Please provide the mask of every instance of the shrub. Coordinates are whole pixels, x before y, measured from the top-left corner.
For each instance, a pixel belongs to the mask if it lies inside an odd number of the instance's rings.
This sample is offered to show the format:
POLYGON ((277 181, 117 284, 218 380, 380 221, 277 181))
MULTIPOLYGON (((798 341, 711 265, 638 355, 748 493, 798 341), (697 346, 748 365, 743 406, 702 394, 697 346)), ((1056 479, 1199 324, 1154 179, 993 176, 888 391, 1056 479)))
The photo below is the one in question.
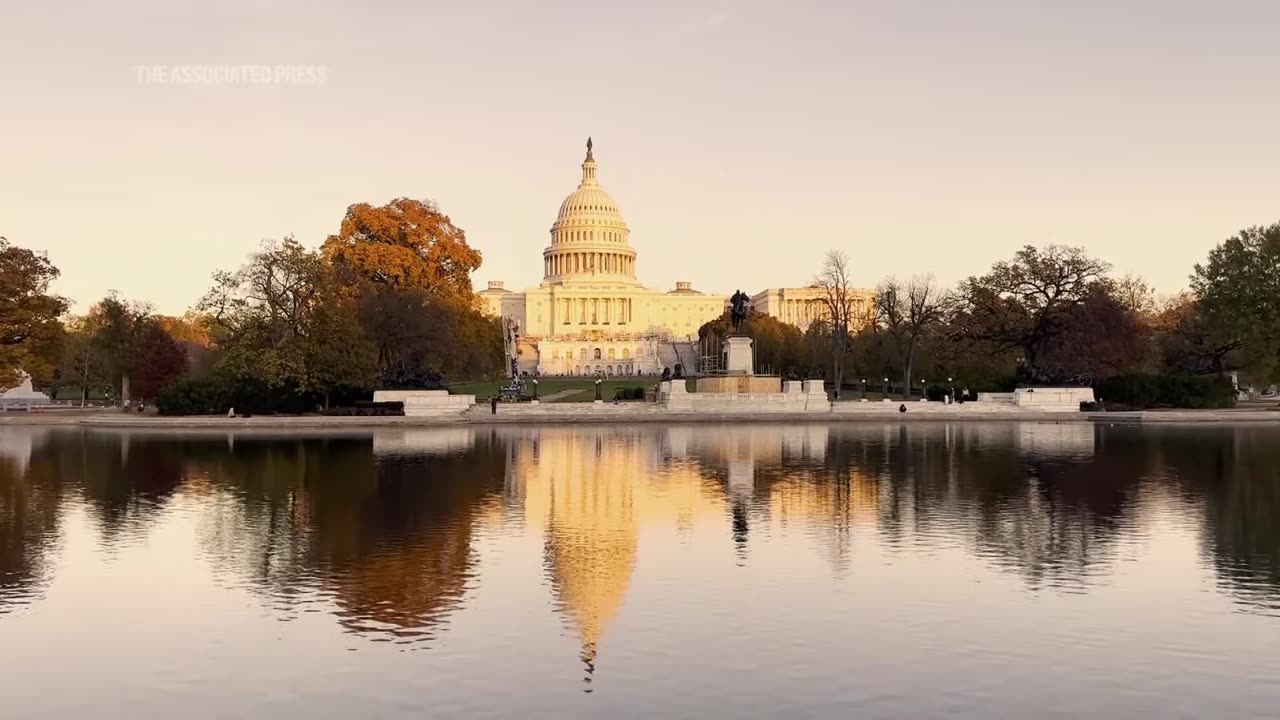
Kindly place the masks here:
POLYGON ((433 370, 414 364, 397 363, 383 372, 380 379, 380 386, 386 389, 399 390, 431 390, 448 389, 441 374, 433 370))
POLYGON ((1230 379, 1215 375, 1166 375, 1134 374, 1114 377, 1096 384, 1094 388, 1096 397, 1107 403, 1116 403, 1135 408, 1222 408, 1235 406, 1236 395, 1230 379))
POLYGON ((212 377, 184 378, 160 393, 155 402, 160 415, 197 415, 225 413, 231 405, 227 384, 219 379, 212 377))
POLYGON ((634 400, 643 400, 645 391, 643 387, 620 387, 615 390, 614 399, 623 401, 634 400))
POLYGON ((404 416, 403 402, 384 402, 358 401, 352 405, 333 408, 323 411, 321 415, 330 416, 404 416))
MULTIPOLYGON (((239 378, 222 372, 207 376, 183 379, 160 394, 155 403, 161 415, 223 415, 233 408, 240 414, 298 414, 316 411, 326 403, 323 393, 303 392, 292 386, 272 387, 258 380, 239 378)), ((329 394, 330 405, 349 405, 368 400, 371 394, 367 389, 340 387, 329 394)))

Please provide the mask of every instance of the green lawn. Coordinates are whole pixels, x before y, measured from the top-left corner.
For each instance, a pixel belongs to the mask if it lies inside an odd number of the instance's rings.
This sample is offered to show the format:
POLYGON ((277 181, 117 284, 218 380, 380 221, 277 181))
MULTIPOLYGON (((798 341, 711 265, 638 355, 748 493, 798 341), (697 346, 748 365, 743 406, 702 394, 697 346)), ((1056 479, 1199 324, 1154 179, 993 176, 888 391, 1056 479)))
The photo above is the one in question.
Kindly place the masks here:
MULTIPOLYGON (((538 387, 538 395, 541 400, 549 402, 592 402, 595 398, 595 378, 571 377, 540 377, 538 387)), ((659 381, 658 376, 644 376, 642 377, 608 378, 601 383, 601 398, 606 401, 611 401, 619 388, 645 388, 655 386, 659 381)), ((484 381, 451 385, 448 390, 454 394, 475 394, 478 401, 485 401, 498 393, 503 381, 484 381)), ((533 391, 531 382, 526 381, 526 392, 531 395, 533 391)), ((693 391, 693 380, 688 380, 688 390, 693 391)))

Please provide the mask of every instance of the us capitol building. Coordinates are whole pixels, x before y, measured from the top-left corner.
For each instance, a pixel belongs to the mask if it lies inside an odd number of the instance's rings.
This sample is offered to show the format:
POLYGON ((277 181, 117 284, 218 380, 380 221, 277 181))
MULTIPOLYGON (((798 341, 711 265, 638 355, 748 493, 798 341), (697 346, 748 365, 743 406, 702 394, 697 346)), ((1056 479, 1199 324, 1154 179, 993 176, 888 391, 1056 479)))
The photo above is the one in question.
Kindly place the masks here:
MULTIPOLYGON (((539 285, 518 293, 506 289, 501 281, 489 281, 488 288, 479 293, 487 312, 515 322, 520 334, 519 365, 521 372, 549 375, 620 375, 657 374, 678 364, 693 367, 698 328, 723 314, 728 296, 694 290, 691 282, 677 282, 674 290, 664 291, 644 287, 636 278, 637 254, 630 244, 630 231, 613 197, 600 186, 590 138, 588 142, 580 184, 562 203, 551 231, 551 243, 543 252, 543 280, 539 285)), ((823 316, 822 291, 816 288, 772 288, 752 297, 752 308, 803 328, 823 316)), ((871 291, 859 291, 860 302, 869 303, 871 291)))

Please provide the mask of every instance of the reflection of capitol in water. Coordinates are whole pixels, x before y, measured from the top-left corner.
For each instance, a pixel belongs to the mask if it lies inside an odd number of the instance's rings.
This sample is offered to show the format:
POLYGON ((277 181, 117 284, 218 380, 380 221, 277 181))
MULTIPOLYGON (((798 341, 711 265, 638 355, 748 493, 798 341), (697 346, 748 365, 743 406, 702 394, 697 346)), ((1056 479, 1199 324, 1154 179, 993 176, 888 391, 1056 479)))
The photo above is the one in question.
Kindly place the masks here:
POLYGON ((625 429, 592 428, 567 430, 544 430, 534 434, 511 432, 505 440, 510 449, 506 493, 509 513, 521 515, 529 528, 544 535, 544 563, 557 606, 578 636, 588 674, 594 671, 597 645, 608 625, 619 614, 636 563, 639 525, 643 523, 716 511, 721 502, 702 488, 698 475, 691 468, 668 465, 663 446, 648 435, 625 429))
MULTIPOLYGON (((1094 451, 1094 428, 1086 424, 1049 424, 828 426, 823 424, 653 427, 588 426, 561 428, 463 428, 399 430, 376 433, 373 442, 375 455, 386 459, 468 453, 480 442, 503 450, 505 466, 501 503, 477 514, 477 521, 489 524, 517 522, 543 538, 543 563, 555 606, 577 637, 588 673, 593 671, 601 639, 622 610, 640 553, 640 530, 649 524, 678 530, 706 521, 723 525, 742 559, 748 552, 753 527, 802 524, 835 571, 846 567, 854 528, 875 533, 883 518, 902 518, 901 496, 887 495, 881 481, 904 472, 921 477, 947 467, 944 453, 963 451, 1012 451, 1023 460, 1087 459, 1094 451)), ((455 546, 447 554, 466 553, 455 546)))
POLYGON ((719 521, 728 512, 744 513, 755 492, 755 469, 757 461, 774 462, 789 456, 820 459, 826 448, 825 428, 816 426, 782 430, 757 428, 736 429, 675 427, 660 430, 601 427, 500 432, 509 450, 506 495, 507 512, 521 517, 529 528, 544 535, 544 562, 558 612, 562 612, 581 642, 583 663, 593 673, 599 641, 622 607, 637 561, 640 528, 652 523, 678 530, 704 519, 719 521))
POLYGON ((200 547, 195 561, 167 551, 194 569, 207 562, 215 585, 250 591, 282 618, 318 611, 350 634, 432 650, 471 641, 476 618, 492 611, 495 593, 510 607, 559 621, 545 624, 552 656, 575 672, 579 652, 589 681, 625 662, 617 646, 652 628, 655 597, 701 611, 708 601, 763 577, 776 587, 806 573, 825 574, 823 586, 865 582, 865 564, 902 563, 909 573, 947 573, 960 563, 970 572, 1007 572, 1021 587, 1086 591, 1125 572, 1124 558, 1137 556, 1154 519, 1187 518, 1180 528, 1201 528, 1202 556, 1228 593, 1251 608, 1280 608, 1279 527, 1276 436, 1263 430, 1231 428, 1178 432, 1064 423, 955 424, 916 422, 721 426, 594 425, 549 427, 491 426, 412 428, 288 438, 253 435, 50 432, 0 427, 0 612, 39 602, 58 575, 65 539, 138 552, 130 542, 167 523, 200 547))

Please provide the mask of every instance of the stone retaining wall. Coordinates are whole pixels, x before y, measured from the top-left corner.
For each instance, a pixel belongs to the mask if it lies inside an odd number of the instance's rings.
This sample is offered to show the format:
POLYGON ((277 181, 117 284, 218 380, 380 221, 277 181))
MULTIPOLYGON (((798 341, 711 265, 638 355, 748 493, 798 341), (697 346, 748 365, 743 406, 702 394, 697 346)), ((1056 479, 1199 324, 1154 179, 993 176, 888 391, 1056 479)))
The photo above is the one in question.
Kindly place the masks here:
POLYGON ((447 415, 457 415, 466 411, 475 404, 475 395, 455 395, 443 390, 396 391, 383 390, 374 392, 374 402, 402 402, 405 417, 429 417, 447 415))
POLYGON ((1081 387, 1042 387, 1040 388, 1019 388, 1011 393, 978 393, 978 403, 983 405, 1010 406, 1048 412, 1078 412, 1082 402, 1094 402, 1093 388, 1081 387))
POLYGON ((822 381, 789 381, 782 383, 783 392, 707 392, 689 393, 682 382, 662 382, 658 391, 658 405, 666 411, 676 413, 705 413, 726 414, 759 413, 764 414, 787 413, 809 413, 830 412, 831 407, 822 381))
POLYGON ((984 402, 953 403, 949 405, 941 401, 899 400, 885 400, 881 401, 845 401, 832 404, 832 413, 839 415, 902 415, 900 408, 905 407, 908 415, 925 414, 944 416, 1003 415, 1015 414, 1023 411, 1017 406, 1012 404, 984 402))
POLYGON ((481 419, 495 417, 500 419, 505 417, 563 419, 605 417, 613 416, 622 419, 640 416, 655 416, 667 414, 666 408, 656 403, 634 401, 616 402, 597 401, 590 403, 540 403, 498 404, 496 414, 489 405, 476 405, 465 412, 464 417, 470 419, 481 419))

